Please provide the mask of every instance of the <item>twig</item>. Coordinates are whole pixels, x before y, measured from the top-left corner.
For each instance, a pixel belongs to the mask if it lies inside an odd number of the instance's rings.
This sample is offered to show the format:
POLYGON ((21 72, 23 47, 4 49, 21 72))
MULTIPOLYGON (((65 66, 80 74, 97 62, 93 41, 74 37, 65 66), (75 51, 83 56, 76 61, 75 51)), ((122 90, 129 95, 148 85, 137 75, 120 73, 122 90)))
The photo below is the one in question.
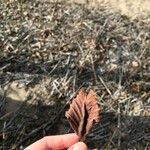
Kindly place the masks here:
POLYGON ((96 84, 98 82, 96 73, 94 64, 93 57, 91 54, 92 67, 93 72, 95 81, 96 84))
POLYGON ((108 87, 107 86, 104 81, 100 76, 99 74, 98 77, 105 88, 110 96, 111 96, 112 99, 114 99, 112 94, 108 87))
POLYGON ((3 71, 4 70, 12 64, 9 63, 4 66, 0 68, 0 71, 3 71))

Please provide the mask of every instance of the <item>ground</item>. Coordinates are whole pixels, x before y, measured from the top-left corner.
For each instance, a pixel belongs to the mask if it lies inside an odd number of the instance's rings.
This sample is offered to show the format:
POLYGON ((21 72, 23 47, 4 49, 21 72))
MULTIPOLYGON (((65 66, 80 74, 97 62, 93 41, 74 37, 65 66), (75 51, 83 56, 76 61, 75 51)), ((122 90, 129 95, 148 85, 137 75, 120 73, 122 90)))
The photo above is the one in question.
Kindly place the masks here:
POLYGON ((43 136, 68 133, 72 131, 65 117, 65 111, 69 109, 69 104, 76 95, 81 87, 94 90, 101 110, 100 114, 101 120, 99 124, 95 126, 87 137, 85 141, 90 149, 133 149, 146 150, 150 149, 150 85, 149 81, 150 77, 150 39, 149 0, 141 1, 140 0, 134 1, 119 0, 109 1, 105 0, 81 1, 76 0, 68 1, 55 1, 47 0, 41 1, 37 0, 33 1, 25 0, 1 0, 0 11, 0 18, 1 22, 0 27, 0 122, 0 149, 22 149, 43 136))

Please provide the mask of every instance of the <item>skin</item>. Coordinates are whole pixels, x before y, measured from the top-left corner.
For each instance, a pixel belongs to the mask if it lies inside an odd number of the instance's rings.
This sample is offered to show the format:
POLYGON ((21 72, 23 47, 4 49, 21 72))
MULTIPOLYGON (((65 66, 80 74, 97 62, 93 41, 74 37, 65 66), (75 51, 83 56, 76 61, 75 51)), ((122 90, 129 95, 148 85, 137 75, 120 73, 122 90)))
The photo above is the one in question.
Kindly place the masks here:
POLYGON ((47 136, 37 141, 26 148, 24 149, 27 150, 65 150, 63 149, 72 150, 87 150, 87 146, 83 142, 79 142, 79 138, 76 134, 72 133, 72 134, 59 135, 53 136, 47 136))

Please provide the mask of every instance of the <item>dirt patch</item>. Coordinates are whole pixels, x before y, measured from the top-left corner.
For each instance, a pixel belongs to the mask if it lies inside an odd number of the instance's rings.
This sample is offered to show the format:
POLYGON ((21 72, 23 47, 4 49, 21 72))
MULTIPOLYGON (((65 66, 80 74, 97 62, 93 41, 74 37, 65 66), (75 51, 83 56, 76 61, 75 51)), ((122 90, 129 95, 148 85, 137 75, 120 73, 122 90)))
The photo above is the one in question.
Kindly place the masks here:
POLYGON ((87 2, 89 6, 96 7, 100 7, 104 6, 109 8, 116 12, 117 11, 118 11, 123 15, 125 15, 131 18, 131 19, 140 18, 141 20, 148 21, 149 23, 150 11, 150 10, 148 6, 150 5, 150 1, 148 0, 143 0, 145 1, 139 0, 88 0, 90 1, 86 0, 81 0, 83 1, 76 0, 72 0, 72 2, 83 4, 87 4, 87 2))

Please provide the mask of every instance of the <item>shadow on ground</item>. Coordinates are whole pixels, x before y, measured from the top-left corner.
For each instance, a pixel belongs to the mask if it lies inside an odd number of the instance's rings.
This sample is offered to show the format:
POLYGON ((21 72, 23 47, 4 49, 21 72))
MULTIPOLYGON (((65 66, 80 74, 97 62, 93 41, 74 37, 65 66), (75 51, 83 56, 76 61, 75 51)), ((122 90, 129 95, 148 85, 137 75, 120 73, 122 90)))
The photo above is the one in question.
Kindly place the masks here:
MULTIPOLYGON (((2 142, 2 146, 5 150, 11 147, 13 149, 21 149, 41 138, 47 135, 54 135, 65 134, 71 132, 73 132, 70 128, 68 123, 65 117, 65 110, 67 110, 69 105, 67 104, 63 104, 59 101, 48 106, 43 105, 39 103, 39 104, 34 105, 27 102, 12 101, 11 99, 5 99, 8 103, 10 102, 17 106, 16 110, 11 111, 6 113, 6 110, 3 110, 3 112, 0 116, 0 138, 2 142)), ((150 129, 150 117, 146 116, 131 116, 119 114, 116 114, 112 112, 100 112, 101 118, 100 123, 93 128, 91 132, 87 137, 85 141, 90 149, 95 149, 93 148, 102 149, 110 149, 114 148, 121 149, 135 148, 140 150, 141 149, 149 149, 150 129)), ((2 101, 2 96, 1 99, 2 101)))

